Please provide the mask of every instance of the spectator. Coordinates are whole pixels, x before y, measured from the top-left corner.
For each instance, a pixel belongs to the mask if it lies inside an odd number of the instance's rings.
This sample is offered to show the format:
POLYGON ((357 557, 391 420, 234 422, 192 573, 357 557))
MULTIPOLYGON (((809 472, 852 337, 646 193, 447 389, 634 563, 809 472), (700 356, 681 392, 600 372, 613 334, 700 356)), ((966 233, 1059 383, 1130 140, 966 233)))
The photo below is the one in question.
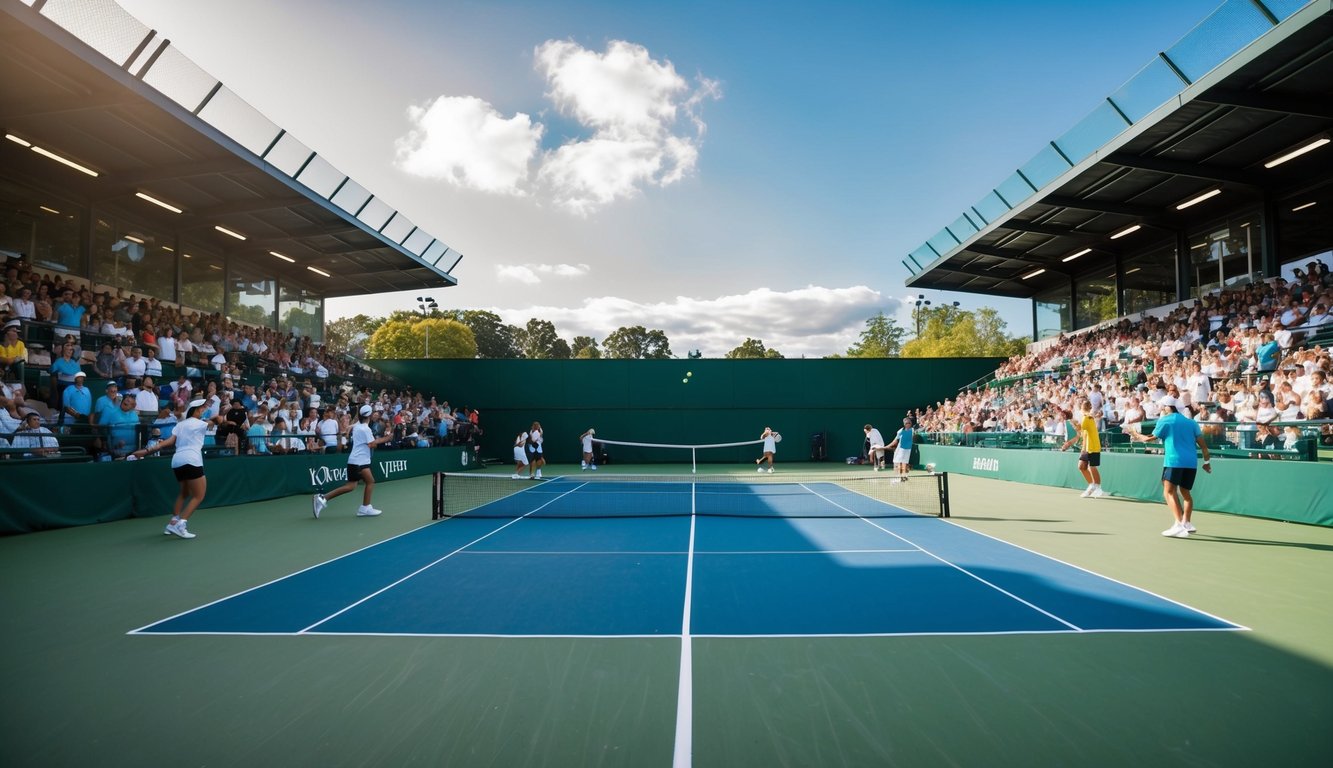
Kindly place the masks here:
POLYGON ((106 446, 113 458, 122 458, 138 449, 138 441, 140 418, 137 410, 135 393, 129 392, 122 396, 119 408, 109 412, 101 425, 106 431, 106 446))
POLYGON ((41 423, 41 417, 36 413, 30 413, 25 416, 22 428, 17 431, 11 442, 13 448, 26 451, 21 455, 25 457, 32 457, 51 456, 59 453, 59 445, 58 441, 51 431, 41 423))
POLYGON ((25 343, 19 339, 20 324, 16 319, 7 323, 4 328, 3 339, 0 343, 0 381, 14 380, 22 382, 24 378, 25 366, 27 358, 27 349, 25 343))

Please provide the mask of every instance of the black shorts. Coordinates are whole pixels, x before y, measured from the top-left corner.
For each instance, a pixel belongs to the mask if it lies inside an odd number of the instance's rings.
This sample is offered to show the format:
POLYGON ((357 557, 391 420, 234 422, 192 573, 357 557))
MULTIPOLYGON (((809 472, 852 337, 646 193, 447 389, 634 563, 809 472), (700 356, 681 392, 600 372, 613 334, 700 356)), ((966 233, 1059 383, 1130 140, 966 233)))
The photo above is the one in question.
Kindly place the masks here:
POLYGON ((1178 487, 1187 490, 1191 490, 1195 481, 1197 473, 1197 468, 1164 468, 1162 476, 1163 480, 1169 482, 1178 487))
POLYGON ((1100 452, 1095 452, 1091 453, 1087 452, 1082 452, 1079 457, 1079 462, 1086 462, 1089 467, 1100 467, 1100 452))
POLYGON ((204 471, 202 466, 190 465, 186 464, 172 469, 178 481, 185 481, 204 477, 204 471))
POLYGON ((348 480, 351 482, 355 482, 361 479, 361 470, 371 470, 371 464, 363 465, 347 464, 348 476, 348 480))

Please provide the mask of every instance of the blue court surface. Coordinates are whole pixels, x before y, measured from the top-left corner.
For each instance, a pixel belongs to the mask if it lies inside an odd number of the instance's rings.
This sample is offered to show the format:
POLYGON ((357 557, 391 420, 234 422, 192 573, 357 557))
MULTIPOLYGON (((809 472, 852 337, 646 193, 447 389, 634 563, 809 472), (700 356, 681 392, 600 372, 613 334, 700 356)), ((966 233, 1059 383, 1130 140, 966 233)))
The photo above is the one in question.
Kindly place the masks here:
POLYGON ((782 517, 781 506, 797 504, 787 493, 738 486, 722 490, 737 517, 690 516, 702 501, 689 486, 666 502, 652 489, 609 488, 561 480, 540 485, 504 500, 516 509, 513 517, 452 517, 134 631, 155 634, 319 634, 558 637, 562 636, 693 637, 851 636, 1239 629, 1237 625, 1147 592, 966 529, 947 520, 895 510, 864 496, 805 486, 800 517, 782 517), (584 517, 590 510, 628 516, 584 517))

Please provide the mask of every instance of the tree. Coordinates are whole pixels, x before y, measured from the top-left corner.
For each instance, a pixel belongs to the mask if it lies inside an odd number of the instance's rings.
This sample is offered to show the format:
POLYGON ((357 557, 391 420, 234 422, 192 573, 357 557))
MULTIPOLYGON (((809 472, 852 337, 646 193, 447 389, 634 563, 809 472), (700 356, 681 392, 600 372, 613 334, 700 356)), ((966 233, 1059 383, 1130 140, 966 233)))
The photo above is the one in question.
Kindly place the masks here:
POLYGON ((347 354, 356 357, 364 357, 366 344, 377 328, 385 322, 385 318, 372 318, 364 314, 359 314, 354 316, 341 318, 326 324, 324 342, 329 351, 339 354, 347 354))
POLYGON ((973 312, 950 307, 928 310, 921 336, 903 345, 902 357, 1006 357, 1023 353, 1027 343, 1021 338, 1009 338, 1004 332, 1006 325, 994 308, 983 308, 973 312))
POLYGON ((782 354, 775 349, 766 349, 764 343, 760 340, 747 337, 742 344, 725 354, 724 358, 731 359, 782 359, 782 354))
POLYGON ((887 317, 882 311, 866 320, 866 327, 861 333, 858 342, 846 351, 847 357, 882 358, 898 356, 903 351, 903 340, 906 334, 906 330, 898 326, 893 318, 887 317))
POLYGON ((523 357, 530 359, 568 359, 570 355, 569 344, 559 337, 552 322, 531 318, 524 329, 519 329, 515 339, 523 357))
POLYGON ((366 346, 366 357, 372 359, 412 359, 425 357, 436 358, 471 358, 476 356, 476 342, 471 330, 457 320, 441 317, 426 317, 413 320, 391 319, 386 321, 374 332, 366 346), (428 330, 429 332, 429 355, 426 348, 428 330))
POLYGON ((516 326, 505 324, 499 316, 492 312, 481 310, 447 310, 444 314, 457 320, 472 329, 477 346, 477 357, 489 359, 510 359, 522 357, 522 353, 515 340, 520 330, 516 326))
POLYGON ((572 357, 578 359, 599 359, 602 355, 595 338, 587 336, 576 336, 571 346, 572 353, 572 357))
POLYGON ((604 339, 602 346, 607 357, 615 359, 667 359, 671 357, 669 342, 664 332, 660 330, 647 331, 644 326, 620 327, 604 339))

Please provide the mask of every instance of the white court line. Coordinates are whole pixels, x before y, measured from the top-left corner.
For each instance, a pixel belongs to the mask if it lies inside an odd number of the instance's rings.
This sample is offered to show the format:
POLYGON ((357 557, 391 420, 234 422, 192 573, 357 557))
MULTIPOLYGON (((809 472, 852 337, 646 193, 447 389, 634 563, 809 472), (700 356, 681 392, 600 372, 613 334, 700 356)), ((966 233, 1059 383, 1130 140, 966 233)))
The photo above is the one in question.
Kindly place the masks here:
POLYGON ((692 763, 692 661, 691 619, 692 587, 696 525, 697 519, 696 514, 695 483, 691 483, 691 514, 681 634, 680 668, 679 673, 675 741, 674 745, 673 768, 689 768, 692 763))
MULTIPOLYGON (((1109 628, 1103 629, 1059 629, 1037 630, 887 632, 879 633, 817 633, 733 634, 691 634, 691 638, 756 640, 779 639, 895 638, 900 637, 948 637, 1032 635, 1150 634, 1155 633, 1252 631, 1245 627, 1234 625, 1224 627, 1211 627, 1140 629, 1109 628)), ((142 633, 146 636, 243 636, 266 637, 378 637, 523 639, 528 640, 561 639, 643 639, 674 640, 681 636, 674 634, 546 634, 468 633, 370 632, 322 631, 302 632, 195 631, 142 633)))
POLYGON ((438 564, 478 542, 483 540, 514 524, 574 491, 581 486, 577 486, 558 496, 520 517, 514 519, 476 539, 399 579, 303 629, 298 634, 302 634, 360 605, 438 564))
MULTIPOLYGON (((695 550, 692 556, 717 555, 737 556, 742 555, 831 555, 854 554, 909 553, 919 553, 923 551, 918 548, 911 549, 858 549, 836 550, 738 550, 734 551, 716 550, 695 550)), ((606 551, 490 550, 481 549, 461 552, 462 555, 508 555, 531 556, 547 555, 588 556, 657 555, 686 556, 692 554, 688 551, 632 551, 622 550, 606 551)))
POLYGON ((1012 593, 956 564, 949 561, 929 551, 912 541, 868 519, 820 494, 812 489, 806 488, 812 493, 839 508, 850 513, 868 524, 917 548, 922 552, 944 564, 949 566, 1024 605, 1076 631, 1081 631, 1080 627, 1012 593))

